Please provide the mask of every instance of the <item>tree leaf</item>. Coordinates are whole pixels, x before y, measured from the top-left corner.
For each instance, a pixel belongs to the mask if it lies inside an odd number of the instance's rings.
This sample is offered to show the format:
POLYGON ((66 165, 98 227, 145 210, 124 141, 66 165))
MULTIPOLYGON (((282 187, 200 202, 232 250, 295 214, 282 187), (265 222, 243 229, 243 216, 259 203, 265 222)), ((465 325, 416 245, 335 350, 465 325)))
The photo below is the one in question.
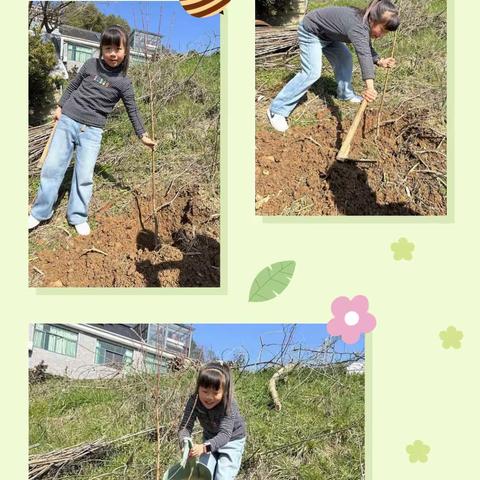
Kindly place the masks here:
POLYGON ((285 261, 281 262, 278 262, 266 267, 258 273, 253 282, 250 289, 249 298, 249 302, 261 302, 271 300, 284 291, 293 276, 296 264, 295 261, 285 261))

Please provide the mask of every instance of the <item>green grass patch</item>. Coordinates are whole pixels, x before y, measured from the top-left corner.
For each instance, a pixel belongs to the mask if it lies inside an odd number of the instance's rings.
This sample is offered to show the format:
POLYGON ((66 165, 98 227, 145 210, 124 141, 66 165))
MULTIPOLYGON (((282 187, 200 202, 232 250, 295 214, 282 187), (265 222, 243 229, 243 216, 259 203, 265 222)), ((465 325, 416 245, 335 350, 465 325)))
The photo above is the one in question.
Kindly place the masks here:
MULTIPOLYGON (((267 385, 275 369, 270 369, 255 373, 235 374, 235 394, 247 425, 248 437, 244 461, 238 480, 256 479, 277 480, 332 478, 339 480, 360 479, 360 469, 363 464, 364 384, 362 375, 346 375, 343 367, 324 371, 305 369, 294 371, 278 384, 278 390, 283 406, 281 412, 273 411, 267 385)), ((155 375, 133 374, 121 379, 81 381, 77 380, 53 379, 30 386, 30 444, 39 444, 31 453, 44 452, 102 438, 111 440, 155 425, 155 398, 157 394, 162 429, 161 458, 162 471, 179 459, 176 432, 185 401, 191 392, 196 376, 194 370, 178 373, 160 375, 158 386, 155 375)), ((154 478, 156 443, 152 438, 141 436, 121 447, 112 447, 100 458, 83 461, 72 471, 61 472, 59 479, 85 480, 98 475, 112 476, 127 465, 125 478, 154 478)), ((197 425, 194 436, 201 442, 200 429, 197 425)))

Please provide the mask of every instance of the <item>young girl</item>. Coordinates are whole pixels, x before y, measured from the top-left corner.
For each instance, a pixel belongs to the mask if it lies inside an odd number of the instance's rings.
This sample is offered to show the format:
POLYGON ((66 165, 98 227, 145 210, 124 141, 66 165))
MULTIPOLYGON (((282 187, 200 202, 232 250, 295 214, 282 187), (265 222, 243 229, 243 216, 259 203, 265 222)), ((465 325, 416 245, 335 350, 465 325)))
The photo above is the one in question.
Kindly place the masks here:
POLYGON ((287 118, 310 86, 320 78, 322 65, 322 54, 324 54, 333 67, 338 86, 337 93, 339 99, 357 103, 362 102, 362 98, 354 93, 352 86, 353 63, 351 54, 345 43, 351 43, 355 49, 360 65, 362 76, 366 86, 362 96, 368 103, 376 99, 377 93, 374 87, 375 70, 374 65, 385 68, 395 67, 395 58, 380 58, 371 45, 371 38, 380 38, 388 32, 396 30, 400 23, 398 11, 394 4, 387 0, 373 0, 366 9, 362 10, 352 7, 333 7, 317 9, 307 14, 299 25, 298 32, 302 71, 289 81, 273 101, 266 113, 271 124, 277 130, 283 132, 288 129, 287 118))
POLYGON ((29 229, 36 227, 40 222, 51 218, 59 189, 75 148, 76 156, 67 211, 67 219, 80 235, 87 235, 91 232, 87 220, 89 203, 92 195, 94 166, 100 149, 104 124, 117 102, 122 99, 136 134, 147 147, 154 148, 155 144, 146 134, 144 126, 138 113, 131 81, 126 75, 129 63, 129 45, 127 33, 121 26, 111 26, 102 33, 100 43, 100 58, 91 58, 84 63, 77 75, 69 85, 58 103, 54 118, 57 123, 46 160, 42 168, 38 193, 31 210, 28 222, 29 229))
POLYGON ((212 473, 213 480, 231 480, 235 478, 240 468, 241 459, 245 445, 245 423, 239 411, 238 406, 233 396, 233 389, 229 367, 224 362, 211 362, 202 367, 198 375, 195 392, 189 399, 186 405, 179 431, 179 437, 182 445, 184 439, 191 437, 195 420, 198 419, 203 429, 204 444, 194 444, 190 452, 190 457, 200 457, 199 461, 205 464, 212 473))

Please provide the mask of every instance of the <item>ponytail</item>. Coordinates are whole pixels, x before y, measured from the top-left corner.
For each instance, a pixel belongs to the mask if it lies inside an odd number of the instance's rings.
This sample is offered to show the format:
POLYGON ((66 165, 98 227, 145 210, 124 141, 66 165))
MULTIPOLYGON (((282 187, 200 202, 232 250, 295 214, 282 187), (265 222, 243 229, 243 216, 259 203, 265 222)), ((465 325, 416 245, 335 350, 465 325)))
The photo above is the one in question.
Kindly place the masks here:
POLYGON ((399 12, 397 7, 389 0, 372 0, 367 8, 358 11, 363 18, 363 23, 368 24, 371 22, 377 24, 383 24, 386 30, 391 31, 397 30, 400 24, 399 12), (386 20, 385 18, 385 14, 390 14, 386 20))
POLYGON ((370 15, 373 9, 381 0, 372 0, 368 6, 365 10, 365 12, 363 16, 363 22, 366 23, 367 23, 370 18, 370 15))

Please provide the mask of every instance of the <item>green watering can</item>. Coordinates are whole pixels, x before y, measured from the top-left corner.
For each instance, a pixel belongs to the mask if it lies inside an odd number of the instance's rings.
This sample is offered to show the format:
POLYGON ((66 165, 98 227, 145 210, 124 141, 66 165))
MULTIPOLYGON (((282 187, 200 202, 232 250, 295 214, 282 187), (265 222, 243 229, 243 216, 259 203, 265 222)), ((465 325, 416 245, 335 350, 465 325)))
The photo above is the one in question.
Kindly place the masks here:
POLYGON ((189 437, 184 440, 183 454, 181 462, 170 467, 163 476, 163 480, 212 480, 212 475, 207 466, 197 461, 197 459, 188 457, 189 452, 192 447, 192 441, 189 437))

